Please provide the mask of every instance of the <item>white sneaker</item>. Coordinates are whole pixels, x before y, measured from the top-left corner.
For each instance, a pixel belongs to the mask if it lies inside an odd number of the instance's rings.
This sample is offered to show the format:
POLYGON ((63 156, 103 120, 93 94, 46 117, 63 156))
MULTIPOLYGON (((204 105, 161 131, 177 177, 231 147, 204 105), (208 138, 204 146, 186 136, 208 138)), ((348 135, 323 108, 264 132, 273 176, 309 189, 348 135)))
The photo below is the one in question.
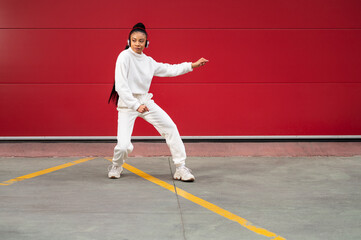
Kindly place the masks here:
POLYGON ((188 168, 184 166, 182 167, 176 168, 176 171, 173 178, 176 180, 178 180, 186 182, 192 182, 196 179, 195 178, 191 173, 191 170, 188 168))
POLYGON ((108 177, 111 179, 116 179, 120 178, 120 176, 123 170, 123 167, 114 165, 110 165, 108 168, 108 177))

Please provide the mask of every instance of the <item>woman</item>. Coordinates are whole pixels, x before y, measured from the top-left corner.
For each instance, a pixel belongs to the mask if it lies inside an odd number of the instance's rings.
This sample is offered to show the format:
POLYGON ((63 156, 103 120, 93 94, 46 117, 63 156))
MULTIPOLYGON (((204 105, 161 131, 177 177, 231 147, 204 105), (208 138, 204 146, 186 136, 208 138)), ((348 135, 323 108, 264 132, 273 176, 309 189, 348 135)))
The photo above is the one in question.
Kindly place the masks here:
POLYGON ((130 32, 126 49, 120 53, 116 61, 115 76, 115 81, 109 101, 114 100, 117 105, 118 115, 118 121, 117 144, 114 149, 113 163, 108 170, 108 177, 116 179, 119 178, 123 170, 122 165, 129 154, 133 149, 131 142, 131 136, 136 117, 141 117, 153 125, 166 140, 171 152, 173 161, 176 166, 176 171, 173 179, 190 182, 196 179, 185 165, 186 154, 184 146, 176 126, 166 112, 159 107, 152 99, 152 94, 148 93, 153 76, 166 77, 176 76, 187 73, 198 67, 206 64, 209 61, 203 58, 194 63, 188 62, 175 65, 159 63, 152 58, 143 53, 144 48, 149 46, 148 36, 144 24, 138 22, 130 32))

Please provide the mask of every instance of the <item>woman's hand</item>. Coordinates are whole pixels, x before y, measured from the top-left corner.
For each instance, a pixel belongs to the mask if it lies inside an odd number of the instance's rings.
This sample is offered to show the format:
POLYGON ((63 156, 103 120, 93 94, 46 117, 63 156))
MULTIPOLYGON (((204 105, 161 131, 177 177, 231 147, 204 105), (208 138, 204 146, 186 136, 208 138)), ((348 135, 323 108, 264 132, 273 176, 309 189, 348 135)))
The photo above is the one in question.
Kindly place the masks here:
POLYGON ((143 113, 147 111, 149 111, 149 110, 146 105, 142 104, 142 106, 141 104, 137 110, 139 113, 143 113))
POLYGON ((210 62, 204 58, 199 59, 197 62, 192 63, 192 67, 193 69, 198 67, 203 66, 208 62, 210 62))

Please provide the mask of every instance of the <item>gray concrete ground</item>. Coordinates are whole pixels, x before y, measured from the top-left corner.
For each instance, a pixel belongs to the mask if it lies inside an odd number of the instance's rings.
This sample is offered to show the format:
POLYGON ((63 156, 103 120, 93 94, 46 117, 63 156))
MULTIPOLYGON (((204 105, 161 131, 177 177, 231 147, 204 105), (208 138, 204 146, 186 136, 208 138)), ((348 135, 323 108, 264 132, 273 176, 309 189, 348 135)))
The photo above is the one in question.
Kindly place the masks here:
MULTIPOLYGON (((136 239, 185 239, 189 240, 216 239, 240 239, 251 240, 274 239, 256 233, 228 219, 173 193, 126 170, 119 180, 107 179, 107 166, 111 163, 104 158, 99 157, 92 160, 8 185, 0 185, 0 238, 5 240, 80 239, 136 239)), ((185 183, 171 180, 174 169, 168 157, 129 158, 129 164, 153 176, 246 219, 256 225, 291 240, 318 240, 361 239, 361 157, 322 157, 190 157, 187 163, 197 178, 194 183, 185 183)), ((0 183, 24 175, 80 159, 79 157, 55 158, 36 158, 0 157, 0 183)))

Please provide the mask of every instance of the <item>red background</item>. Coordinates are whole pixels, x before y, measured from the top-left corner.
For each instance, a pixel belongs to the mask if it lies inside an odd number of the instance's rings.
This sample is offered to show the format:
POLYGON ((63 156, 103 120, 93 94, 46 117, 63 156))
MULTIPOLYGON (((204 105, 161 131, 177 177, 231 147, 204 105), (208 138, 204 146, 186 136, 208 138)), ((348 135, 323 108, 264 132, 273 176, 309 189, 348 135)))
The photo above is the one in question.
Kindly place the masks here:
MULTIPOLYGON (((188 74, 174 78, 154 78, 151 90, 157 103, 166 110, 176 123, 182 136, 237 136, 314 135, 361 135, 361 1, 354 0, 278 0, 168 1, 161 0, 151 1, 96 1, 0 0, 0 136, 116 136, 117 116, 115 106, 106 104, 113 84, 115 62, 119 53, 124 49, 129 31, 134 24, 140 21, 145 23, 149 33, 150 47, 144 52, 160 62, 177 63, 185 61, 195 61, 202 56, 209 59, 209 64, 188 74)), ((133 136, 158 136, 157 132, 142 120, 137 120, 133 136)))

